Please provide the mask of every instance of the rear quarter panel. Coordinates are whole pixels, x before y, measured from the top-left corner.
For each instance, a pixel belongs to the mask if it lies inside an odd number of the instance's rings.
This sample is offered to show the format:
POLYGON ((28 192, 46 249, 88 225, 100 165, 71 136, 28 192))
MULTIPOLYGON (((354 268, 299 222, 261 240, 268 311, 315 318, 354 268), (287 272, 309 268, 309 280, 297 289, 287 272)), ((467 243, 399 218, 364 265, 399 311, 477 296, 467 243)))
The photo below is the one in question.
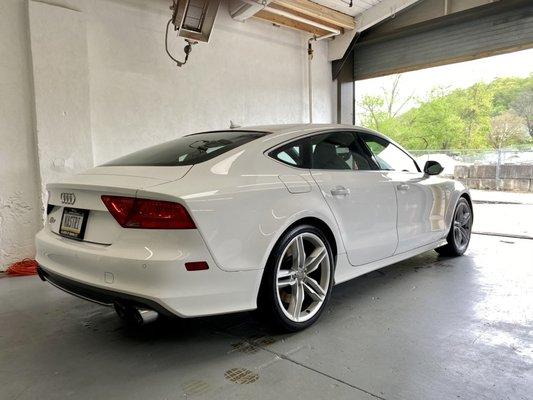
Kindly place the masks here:
POLYGON ((271 250, 286 229, 295 222, 303 218, 310 217, 318 218, 327 224, 333 232, 339 252, 344 252, 336 223, 319 190, 308 171, 290 167, 276 161, 265 155, 260 147, 246 146, 234 150, 207 162, 194 166, 184 178, 178 181, 139 191, 138 197, 179 197, 189 210, 215 261, 221 269, 228 271, 238 271, 264 268, 271 250), (285 184, 296 181, 297 190, 289 190, 285 184))

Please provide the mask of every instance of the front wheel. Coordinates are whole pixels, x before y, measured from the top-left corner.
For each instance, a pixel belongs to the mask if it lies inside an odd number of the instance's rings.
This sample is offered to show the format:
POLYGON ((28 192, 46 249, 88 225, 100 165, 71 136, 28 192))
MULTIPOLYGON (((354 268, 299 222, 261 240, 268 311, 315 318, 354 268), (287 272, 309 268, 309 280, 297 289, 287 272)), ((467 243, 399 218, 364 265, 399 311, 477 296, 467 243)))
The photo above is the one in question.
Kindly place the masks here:
POLYGON ((439 248, 435 249, 440 255, 447 256, 462 256, 468 247, 470 241, 473 218, 472 210, 468 201, 463 197, 461 197, 458 202, 455 210, 450 231, 447 237, 447 244, 439 248))
POLYGON ((285 331, 294 332, 309 327, 319 318, 330 296, 333 280, 334 261, 331 246, 322 231, 312 226, 304 225, 293 228, 287 232, 276 245, 270 257, 265 270, 259 298, 259 308, 261 313, 267 316, 274 326, 285 331))

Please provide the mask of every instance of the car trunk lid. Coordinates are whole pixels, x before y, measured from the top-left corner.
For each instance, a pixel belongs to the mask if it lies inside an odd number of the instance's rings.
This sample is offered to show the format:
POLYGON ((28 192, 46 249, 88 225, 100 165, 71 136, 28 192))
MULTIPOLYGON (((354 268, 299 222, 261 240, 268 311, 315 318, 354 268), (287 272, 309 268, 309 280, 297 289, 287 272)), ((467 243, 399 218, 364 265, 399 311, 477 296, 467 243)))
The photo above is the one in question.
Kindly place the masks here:
POLYGON ((59 235, 66 236, 71 235, 70 238, 95 243, 108 245, 113 243, 120 234, 123 229, 111 215, 101 199, 101 195, 136 197, 138 191, 181 179, 193 167, 189 166, 179 166, 175 167, 97 167, 67 179, 60 183, 48 184, 47 189, 49 194, 46 225, 48 229, 59 235))

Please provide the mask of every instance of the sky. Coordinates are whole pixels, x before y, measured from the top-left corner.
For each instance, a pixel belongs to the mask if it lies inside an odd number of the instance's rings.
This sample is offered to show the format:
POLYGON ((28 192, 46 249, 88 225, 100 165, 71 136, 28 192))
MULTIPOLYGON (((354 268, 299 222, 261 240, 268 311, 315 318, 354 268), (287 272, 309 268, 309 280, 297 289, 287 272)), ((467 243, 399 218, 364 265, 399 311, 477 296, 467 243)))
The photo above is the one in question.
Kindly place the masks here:
MULTIPOLYGON (((410 95, 423 99, 432 88, 439 87, 452 89, 469 87, 478 81, 488 83, 498 77, 526 77, 533 72, 533 49, 527 50, 470 61, 403 73, 400 79, 400 97, 406 98, 410 95)), ((394 77, 388 76, 358 81, 356 83, 356 103, 360 102, 363 96, 368 95, 378 96, 382 94, 385 88, 390 88, 394 77)), ((401 110, 404 112, 417 105, 416 101, 411 101, 401 110)), ((356 106, 356 115, 357 123, 360 123, 361 110, 356 106)))

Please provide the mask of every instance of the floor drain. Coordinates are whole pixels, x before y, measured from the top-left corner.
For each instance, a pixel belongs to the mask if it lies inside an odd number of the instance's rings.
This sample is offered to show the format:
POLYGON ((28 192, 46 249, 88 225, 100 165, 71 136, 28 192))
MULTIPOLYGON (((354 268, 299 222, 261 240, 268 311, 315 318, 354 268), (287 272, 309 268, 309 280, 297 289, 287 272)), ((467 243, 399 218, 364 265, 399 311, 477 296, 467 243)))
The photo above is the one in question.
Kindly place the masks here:
POLYGON ((188 396, 190 396, 202 394, 208 391, 210 387, 208 383, 204 381, 200 380, 193 380, 189 382, 188 382, 183 385, 182 386, 183 392, 188 396))
POLYGON ((243 368, 234 368, 227 370, 224 374, 225 379, 231 382, 241 384, 249 384, 254 382, 259 379, 259 374, 255 373, 250 370, 243 368))

